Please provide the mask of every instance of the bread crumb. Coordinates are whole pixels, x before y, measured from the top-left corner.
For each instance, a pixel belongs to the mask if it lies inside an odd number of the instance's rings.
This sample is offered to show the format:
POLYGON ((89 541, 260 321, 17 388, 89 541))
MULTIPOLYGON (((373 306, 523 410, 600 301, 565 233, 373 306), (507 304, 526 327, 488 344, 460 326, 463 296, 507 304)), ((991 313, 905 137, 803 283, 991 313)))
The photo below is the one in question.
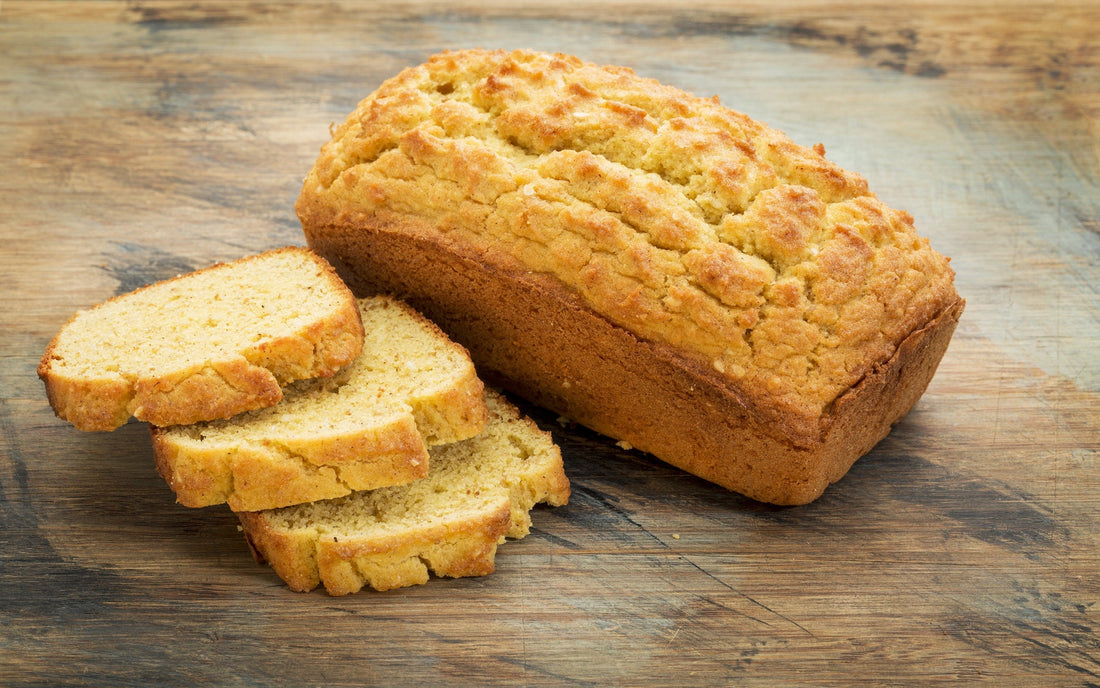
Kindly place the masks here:
POLYGON ((633 446, 628 442, 621 440, 615 443, 617 446, 624 450, 629 451, 633 449, 633 446))
POLYGON ((680 535, 675 533, 672 535, 673 539, 678 540, 680 539, 680 535))

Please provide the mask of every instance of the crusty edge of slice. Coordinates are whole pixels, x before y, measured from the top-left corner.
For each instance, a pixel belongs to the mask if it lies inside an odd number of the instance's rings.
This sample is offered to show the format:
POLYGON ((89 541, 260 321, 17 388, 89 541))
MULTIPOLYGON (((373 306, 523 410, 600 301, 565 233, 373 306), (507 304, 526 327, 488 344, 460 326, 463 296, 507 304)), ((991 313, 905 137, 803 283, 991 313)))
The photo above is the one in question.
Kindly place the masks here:
POLYGON ((325 452, 324 456, 308 457, 279 442, 258 442, 206 447, 187 447, 176 442, 160 428, 152 427, 154 455, 158 471, 176 495, 177 502, 188 507, 202 507, 225 503, 234 511, 253 511, 342 496, 354 490, 401 484, 424 477, 429 469, 427 449, 411 415, 400 414, 384 426, 319 440, 317 449, 325 452))
POLYGON ((471 518, 423 527, 411 532, 381 537, 341 539, 333 535, 318 536, 314 533, 277 531, 267 527, 260 512, 238 513, 248 543, 258 563, 268 563, 293 591, 306 592, 323 585, 327 593, 334 596, 352 594, 367 586, 379 591, 427 583, 432 572, 439 576, 464 577, 487 575, 495 570, 495 552, 509 530, 512 509, 506 492, 502 491, 494 501, 471 518))

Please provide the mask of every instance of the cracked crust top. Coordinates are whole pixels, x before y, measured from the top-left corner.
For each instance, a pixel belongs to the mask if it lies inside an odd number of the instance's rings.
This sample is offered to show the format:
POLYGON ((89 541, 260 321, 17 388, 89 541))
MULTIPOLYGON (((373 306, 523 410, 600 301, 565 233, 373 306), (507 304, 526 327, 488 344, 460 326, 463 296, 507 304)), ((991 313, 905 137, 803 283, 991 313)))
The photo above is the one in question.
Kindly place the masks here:
POLYGON ((282 399, 281 385, 300 379, 331 376, 360 354, 364 334, 354 296, 326 261, 304 247, 287 247, 213 266, 150 285, 77 313, 51 341, 37 369, 55 413, 82 430, 114 430, 132 417, 162 426, 228 417, 247 410, 270 406, 282 399))
POLYGON ((349 230, 367 221, 393 225, 420 223, 437 228, 440 239, 556 280, 605 318, 640 337, 675 348, 707 366, 731 384, 748 405, 799 435, 812 437, 835 400, 891 355, 905 338, 957 301, 950 263, 915 232, 909 214, 889 208, 868 190, 866 180, 825 160, 823 147, 799 147, 781 133, 719 104, 634 75, 629 69, 591 65, 569 55, 476 50, 444 53, 385 82, 333 134, 305 182, 297 209, 308 234, 349 230))

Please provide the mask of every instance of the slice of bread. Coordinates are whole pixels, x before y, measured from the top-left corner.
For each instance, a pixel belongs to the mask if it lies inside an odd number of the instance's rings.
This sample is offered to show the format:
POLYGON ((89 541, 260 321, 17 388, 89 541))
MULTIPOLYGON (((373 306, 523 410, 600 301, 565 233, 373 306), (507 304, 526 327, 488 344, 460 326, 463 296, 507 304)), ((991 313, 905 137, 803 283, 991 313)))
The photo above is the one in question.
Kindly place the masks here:
POLYGON ((49 344, 37 370, 55 414, 83 430, 114 430, 132 417, 162 426, 228 417, 247 410, 275 405, 282 397, 281 386, 294 380, 331 375, 358 356, 364 334, 354 296, 326 261, 304 247, 287 247, 213 266, 146 286, 75 314, 49 344))
POLYGON ((269 562, 279 576, 295 591, 309 591, 322 583, 330 595, 355 593, 365 586, 383 590, 426 583, 430 571, 440 576, 458 577, 484 575, 494 571, 496 547, 507 537, 521 538, 528 534, 531 523, 530 509, 539 502, 563 506, 571 494, 560 453, 552 438, 501 396, 489 390, 485 396, 490 410, 490 423, 478 437, 431 449, 431 469, 427 478, 402 486, 354 493, 342 498, 265 511, 238 513, 246 538, 259 562, 269 562))
POLYGON ((428 475, 429 464, 428 446, 467 439, 481 432, 488 419, 484 388, 465 349, 449 340, 437 327, 408 306, 392 298, 381 296, 358 301, 365 334, 362 354, 334 378, 298 382, 288 388, 281 404, 223 420, 151 430, 158 469, 185 506, 198 507, 227 502, 234 511, 254 511, 343 496, 353 491, 403 484, 428 475))

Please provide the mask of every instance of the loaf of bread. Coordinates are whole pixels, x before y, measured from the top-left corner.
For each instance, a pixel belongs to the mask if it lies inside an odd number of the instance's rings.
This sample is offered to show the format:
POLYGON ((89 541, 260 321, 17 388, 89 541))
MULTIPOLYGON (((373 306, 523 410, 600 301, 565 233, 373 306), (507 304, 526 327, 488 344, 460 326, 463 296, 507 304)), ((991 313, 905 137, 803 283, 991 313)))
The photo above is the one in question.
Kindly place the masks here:
POLYGON ((497 546, 508 538, 522 538, 530 532, 532 507, 536 504, 564 505, 571 491, 563 470, 561 454, 551 437, 491 389, 486 394, 491 419, 483 432, 474 438, 432 448, 429 477, 409 484, 350 494, 345 497, 266 511, 238 513, 245 535, 258 561, 270 563, 278 575, 295 591, 309 591, 322 584, 332 596, 353 593, 367 585, 379 591, 426 583, 430 572, 440 576, 458 577, 486 575, 494 570, 497 546))
POLYGON ((484 378, 683 469, 759 500, 790 505, 810 502, 885 436, 916 402, 930 381, 963 309, 949 262, 915 232, 910 214, 890 208, 868 190, 866 180, 826 160, 823 147, 803 148, 778 131, 721 105, 614 67, 601 67, 558 54, 471 50, 439 55, 386 81, 336 129, 306 178, 296 208, 310 246, 330 260, 356 293, 393 292, 406 299, 469 349, 484 378))
POLYGON ((234 511, 254 511, 343 496, 353 491, 407 483, 425 476, 429 468, 428 446, 467 439, 481 432, 488 419, 483 386, 466 351, 405 304, 382 296, 361 300, 359 306, 365 334, 362 352, 352 364, 331 378, 300 381, 289 386, 281 403, 221 420, 151 429, 158 469, 184 506, 198 507, 227 502, 234 511))
POLYGON ((329 376, 353 360, 361 351, 363 331, 355 298, 328 263, 306 248, 289 247, 206 268, 147 286, 77 313, 50 342, 37 370, 55 414, 83 430, 114 430, 132 417, 162 426, 228 417, 247 410, 271 406, 282 398, 282 385, 301 379, 329 376))

